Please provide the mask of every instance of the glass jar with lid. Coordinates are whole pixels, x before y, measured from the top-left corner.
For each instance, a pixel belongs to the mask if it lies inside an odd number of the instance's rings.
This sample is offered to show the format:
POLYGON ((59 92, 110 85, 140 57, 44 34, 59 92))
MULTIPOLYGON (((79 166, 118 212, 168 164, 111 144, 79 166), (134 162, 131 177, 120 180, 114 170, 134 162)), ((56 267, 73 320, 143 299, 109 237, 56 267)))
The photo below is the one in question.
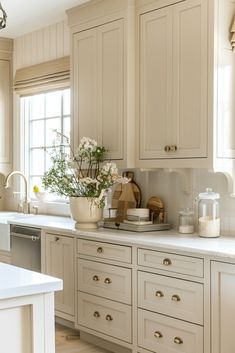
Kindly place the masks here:
POLYGON ((219 206, 219 202, 220 194, 213 192, 211 188, 207 188, 205 192, 199 194, 198 199, 199 200, 198 205, 198 209, 199 237, 220 237, 220 225, 219 206))
POLYGON ((186 208, 179 211, 179 230, 178 228, 179 233, 188 234, 194 233, 194 213, 190 208, 186 208))

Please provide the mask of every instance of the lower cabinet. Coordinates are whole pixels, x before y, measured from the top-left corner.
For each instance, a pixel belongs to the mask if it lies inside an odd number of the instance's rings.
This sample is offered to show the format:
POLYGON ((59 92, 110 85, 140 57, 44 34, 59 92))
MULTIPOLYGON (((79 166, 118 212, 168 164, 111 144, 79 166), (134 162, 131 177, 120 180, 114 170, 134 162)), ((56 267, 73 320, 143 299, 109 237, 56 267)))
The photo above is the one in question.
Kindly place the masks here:
POLYGON ((211 353, 234 353, 235 351, 234 331, 235 325, 235 264, 224 263, 213 261, 211 263, 211 334, 212 340, 211 344, 212 346, 211 353))
POLYGON ((75 311, 75 290, 74 261, 74 237, 59 234, 45 233, 43 238, 44 244, 44 273, 63 279, 63 290, 55 293, 55 306, 56 316, 57 316, 70 321, 74 321, 75 311))
POLYGON ((92 333, 96 336, 100 337, 123 346, 131 344, 133 335, 132 314, 132 269, 128 267, 131 260, 131 247, 82 239, 77 239, 77 257, 76 268, 77 286, 76 299, 77 303, 76 326, 82 331, 92 333))
POLYGON ((138 309, 138 344, 139 346, 154 352, 161 353, 174 353, 178 352, 187 353, 203 353, 203 327, 183 321, 175 319, 162 315, 144 310, 138 309))

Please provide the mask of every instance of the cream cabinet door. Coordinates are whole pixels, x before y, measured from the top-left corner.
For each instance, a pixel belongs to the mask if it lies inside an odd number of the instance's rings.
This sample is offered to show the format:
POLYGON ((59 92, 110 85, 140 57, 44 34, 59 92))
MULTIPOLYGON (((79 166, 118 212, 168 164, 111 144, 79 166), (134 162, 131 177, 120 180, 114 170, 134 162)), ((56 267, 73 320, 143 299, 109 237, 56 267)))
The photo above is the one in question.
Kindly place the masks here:
POLYGON ((2 165, 10 163, 10 105, 11 101, 10 92, 11 81, 10 76, 10 61, 6 60, 0 60, 0 169, 2 165))
POLYGON ((182 158, 207 157, 207 47, 207 1, 203 0, 191 0, 181 2, 173 7, 173 73, 174 77, 173 86, 173 112, 171 144, 177 146, 177 151, 169 154, 176 158, 182 158))
POLYGON ((207 1, 201 0, 186 0, 174 5, 140 15, 139 44, 139 95, 137 107, 139 111, 139 124, 137 137, 140 139, 139 154, 139 160, 152 160, 190 158, 202 158, 207 157, 207 37, 207 1))
POLYGON ((211 321, 212 353, 234 353, 235 349, 234 337, 235 317, 235 265, 217 262, 212 261, 211 266, 211 321))
POLYGON ((108 158, 116 160, 124 159, 124 117, 126 113, 124 107, 125 86, 124 83, 125 76, 124 67, 124 27, 123 20, 121 19, 91 29, 76 33, 73 38, 73 81, 74 93, 73 100, 74 112, 73 116, 74 136, 74 142, 75 148, 79 143, 80 139, 84 136, 92 138, 96 140, 108 149, 108 158))
POLYGON ((74 313, 75 290, 74 259, 74 239, 66 236, 54 234, 46 234, 45 245, 46 250, 45 251, 45 273, 63 279, 63 290, 55 293, 55 303, 56 315, 69 320, 74 320, 75 311, 74 313))
POLYGON ((140 20, 139 55, 139 124, 140 152, 140 159, 168 158, 168 154, 164 151, 164 147, 170 143, 170 122, 172 114, 172 81, 172 7, 166 7, 166 8, 141 15, 140 20))
POLYGON ((99 138, 98 129, 99 126, 97 105, 98 103, 98 67, 97 29, 92 29, 86 31, 80 32, 74 35, 73 40, 73 110, 73 132, 74 146, 77 147, 82 137, 89 137, 96 140, 99 138))

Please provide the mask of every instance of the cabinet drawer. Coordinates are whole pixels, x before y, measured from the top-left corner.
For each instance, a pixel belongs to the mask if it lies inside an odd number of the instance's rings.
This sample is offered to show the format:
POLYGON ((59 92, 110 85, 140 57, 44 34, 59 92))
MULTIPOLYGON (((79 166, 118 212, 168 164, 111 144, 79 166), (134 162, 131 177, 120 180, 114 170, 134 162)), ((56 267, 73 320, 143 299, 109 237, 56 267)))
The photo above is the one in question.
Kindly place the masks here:
POLYGON ((203 277, 203 259, 181 255, 179 255, 168 253, 149 250, 142 249, 138 249, 138 264, 144 266, 172 272, 184 274, 199 277, 203 277))
POLYGON ((78 295, 78 324, 102 333, 130 343, 132 342, 131 335, 132 328, 131 319, 131 307, 127 305, 114 302, 106 299, 100 298, 87 294, 79 292, 78 295))
POLYGON ((174 353, 178 352, 183 353, 203 353, 203 327, 167 317, 165 316, 139 309, 138 312, 138 344, 139 346, 157 353, 174 353))
POLYGON ((78 281, 78 290, 110 299, 122 302, 127 304, 131 304, 131 271, 132 270, 116 266, 109 265, 81 259, 78 259, 77 265, 78 281))
POLYGON ((91 256, 98 258, 101 258, 111 260, 128 263, 131 263, 131 247, 113 244, 88 240, 81 239, 77 239, 77 251, 79 254, 91 256))
POLYGON ((140 271, 138 273, 138 306, 142 308, 188 321, 199 324, 203 324, 203 284, 177 279, 165 276, 147 273, 140 271))

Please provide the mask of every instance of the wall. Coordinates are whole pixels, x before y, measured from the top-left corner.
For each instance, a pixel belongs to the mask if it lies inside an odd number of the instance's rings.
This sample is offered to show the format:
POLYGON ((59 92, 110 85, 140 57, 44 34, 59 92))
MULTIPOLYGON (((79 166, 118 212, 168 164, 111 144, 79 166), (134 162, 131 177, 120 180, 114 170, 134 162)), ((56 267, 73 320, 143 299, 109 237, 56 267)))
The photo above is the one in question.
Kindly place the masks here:
MULTIPOLYGON (((56 24, 48 26, 42 29, 19 37, 14 40, 13 67, 13 76, 17 69, 50 60, 69 55, 70 51, 69 46, 70 41, 69 30, 66 22, 61 22, 56 24)), ((14 113, 13 118, 13 170, 21 170, 21 147, 24 142, 20 140, 21 133, 20 118, 19 114, 20 112, 19 97, 14 94, 13 105, 14 103, 13 109, 14 113)), ((16 176, 13 187, 4 192, 4 209, 17 209, 19 195, 16 194, 14 199, 12 190, 17 191, 20 189, 19 178, 16 176)), ((59 207, 56 211, 58 214, 68 213, 68 205, 65 211, 59 207)), ((53 211, 50 206, 43 212, 52 213, 53 211)))

